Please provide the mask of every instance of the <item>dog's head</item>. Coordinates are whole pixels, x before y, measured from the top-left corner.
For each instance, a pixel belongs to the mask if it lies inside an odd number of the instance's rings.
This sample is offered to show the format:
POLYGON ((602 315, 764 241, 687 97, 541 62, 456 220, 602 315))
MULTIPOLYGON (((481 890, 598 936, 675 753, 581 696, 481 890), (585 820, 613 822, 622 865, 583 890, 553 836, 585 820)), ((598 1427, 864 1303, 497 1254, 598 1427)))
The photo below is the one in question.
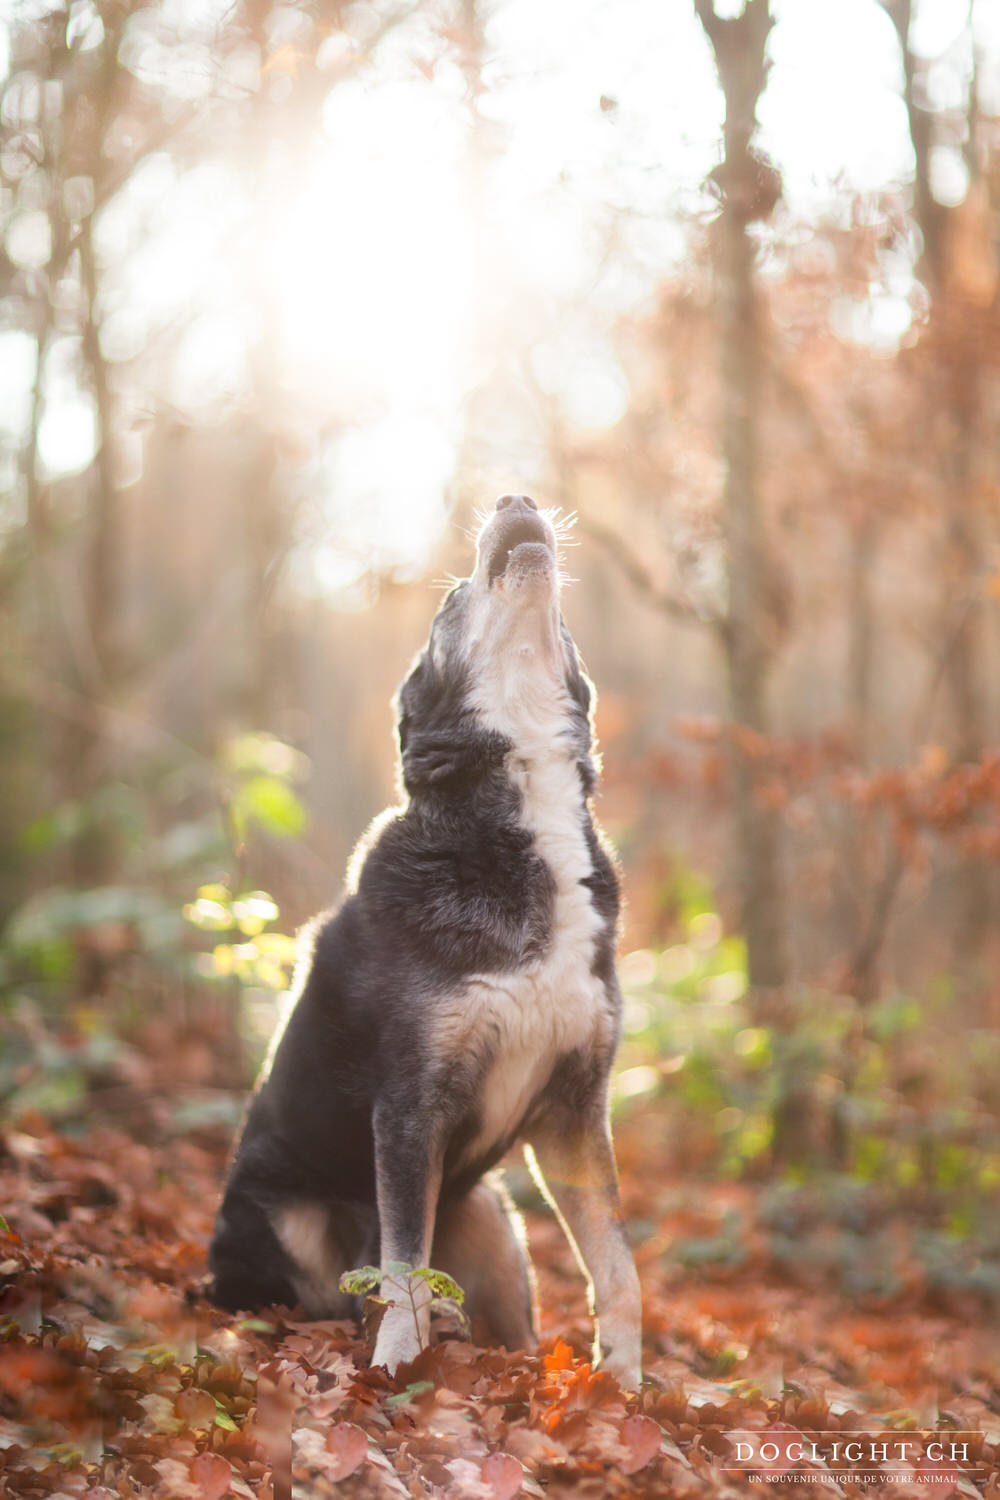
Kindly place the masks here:
POLYGON ((545 745, 564 748, 576 757, 585 791, 589 794, 597 779, 591 751, 593 692, 560 612, 559 533, 551 518, 526 496, 502 496, 478 533, 476 569, 449 592, 435 618, 428 642, 398 694, 399 736, 405 788, 411 793, 477 778, 502 764, 506 754, 520 742, 536 753, 545 745))

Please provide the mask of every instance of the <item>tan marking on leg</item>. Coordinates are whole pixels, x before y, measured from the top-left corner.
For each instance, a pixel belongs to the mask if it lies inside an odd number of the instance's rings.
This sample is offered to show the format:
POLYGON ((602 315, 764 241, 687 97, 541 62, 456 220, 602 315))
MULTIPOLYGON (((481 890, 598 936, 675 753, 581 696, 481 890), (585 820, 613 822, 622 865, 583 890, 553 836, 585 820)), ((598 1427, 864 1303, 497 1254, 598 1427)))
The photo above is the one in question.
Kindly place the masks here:
POLYGON ((350 1316, 352 1308, 351 1299, 339 1290, 340 1275, 349 1268, 341 1263, 332 1240, 329 1208, 323 1203, 304 1201, 282 1206, 275 1215, 273 1225, 280 1242, 294 1263, 292 1283, 307 1313, 312 1317, 350 1316))

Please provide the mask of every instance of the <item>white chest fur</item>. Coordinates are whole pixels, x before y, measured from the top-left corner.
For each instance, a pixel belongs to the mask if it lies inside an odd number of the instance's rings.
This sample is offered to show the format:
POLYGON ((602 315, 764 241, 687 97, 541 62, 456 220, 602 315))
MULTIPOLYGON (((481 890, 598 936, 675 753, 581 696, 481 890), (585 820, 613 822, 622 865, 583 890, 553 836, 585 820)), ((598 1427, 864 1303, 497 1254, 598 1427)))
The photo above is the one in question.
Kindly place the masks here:
MULTIPOLYGON (((448 1008, 446 1023, 453 1043, 493 1055, 477 1102, 481 1129, 467 1149, 467 1158, 478 1156, 514 1132, 561 1055, 586 1045, 607 1022, 605 987, 592 973, 595 943, 602 924, 584 880, 593 873, 593 862, 586 838, 584 797, 572 746, 565 733, 568 721, 565 702, 553 692, 552 679, 540 684, 522 660, 517 686, 527 690, 507 697, 505 712, 493 708, 482 716, 514 742, 506 767, 522 797, 521 822, 533 835, 535 852, 546 862, 554 882, 550 938, 541 957, 516 972, 473 976, 448 1008)), ((494 683, 483 684, 481 702, 505 701, 494 683)))

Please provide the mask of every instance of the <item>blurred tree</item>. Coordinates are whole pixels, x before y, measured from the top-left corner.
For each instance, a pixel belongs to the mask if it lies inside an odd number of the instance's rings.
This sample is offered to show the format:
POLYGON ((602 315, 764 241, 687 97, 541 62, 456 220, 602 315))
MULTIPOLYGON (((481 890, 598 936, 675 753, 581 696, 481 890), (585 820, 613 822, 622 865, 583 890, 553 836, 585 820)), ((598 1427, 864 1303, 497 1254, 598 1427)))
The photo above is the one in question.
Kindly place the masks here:
MULTIPOLYGON (((342 32, 342 9, 248 1, 218 13, 64 2, 16 13, 5 24, 11 63, 1 83, 0 211, 4 250, 0 283, 0 328, 28 333, 35 352, 24 424, 5 422, 1 441, 16 447, 17 475, 5 494, 2 609, 10 646, 0 676, 5 781, 21 793, 0 828, 10 881, 1 898, 7 911, 30 889, 63 879, 85 890, 128 878, 140 883, 159 880, 154 854, 141 861, 125 827, 138 797, 161 795, 163 765, 173 759, 188 775, 238 723, 272 729, 289 707, 288 617, 294 605, 280 590, 296 532, 295 464, 283 460, 288 400, 278 377, 274 266, 257 253, 263 220, 281 204, 303 144, 317 131, 320 108, 332 88, 355 75, 395 26, 415 13, 414 4, 386 5, 359 39, 342 32), (178 349, 199 315, 198 299, 156 327, 151 298, 135 297, 128 280, 157 231, 142 182, 180 184, 208 166, 240 185, 245 217, 229 225, 230 275, 246 287, 247 383, 223 415, 179 412, 169 383, 178 349), (67 405, 85 436, 79 461, 52 452, 52 411, 68 431, 67 405), (170 689, 183 679, 184 714, 169 714, 170 689), (40 817, 59 834, 24 835, 40 817), (337 66, 316 62, 326 42, 337 66), (171 734, 154 727, 159 713, 171 723, 171 734)), ((100 991, 100 977, 90 965, 88 984, 100 991)))
MULTIPOLYGON (((384 509, 378 477, 339 462, 389 397, 351 390, 336 364, 350 340, 350 294, 321 308, 326 242, 353 242, 368 181, 326 168, 370 159, 355 119, 387 157, 404 156, 400 121, 427 106, 444 139, 459 213, 437 225, 432 193, 383 216, 379 232, 402 241, 394 259, 376 254, 354 335, 372 334, 372 363, 391 364, 379 335, 405 317, 390 275, 418 263, 404 221, 461 244, 469 327, 468 402, 454 488, 466 517, 500 480, 581 509, 581 528, 616 556, 629 587, 600 575, 590 545, 570 556, 587 580, 569 607, 602 692, 602 738, 609 742, 608 814, 632 871, 632 935, 656 945, 672 923, 669 872, 681 853, 719 877, 723 913, 742 904, 755 997, 783 986, 789 972, 842 986, 870 1018, 886 985, 953 968, 943 934, 958 928, 960 958, 981 941, 988 863, 1000 846, 987 754, 998 689, 989 665, 990 558, 996 535, 996 130, 989 87, 941 102, 939 68, 962 70, 961 45, 933 60, 913 51, 910 12, 895 4, 917 162, 914 188, 833 192, 822 213, 776 201, 781 185, 753 135, 768 67, 770 13, 763 1, 696 6, 726 101, 723 158, 701 191, 695 174, 644 223, 630 158, 647 110, 609 74, 575 161, 564 137, 526 141, 536 91, 560 80, 563 56, 513 67, 503 48, 511 7, 470 0, 345 5, 108 6, 78 0, 17 10, 2 93, 0 333, 15 356, 34 348, 24 420, 0 413, 0 608, 10 648, 0 666, 0 755, 7 794, 0 812, 0 907, 5 913, 53 881, 158 883, 156 844, 215 816, 203 774, 235 727, 269 728, 312 756, 310 839, 273 844, 247 874, 295 920, 328 895, 351 840, 392 787, 386 702, 432 606, 424 584, 384 589, 378 612, 331 610, 331 590, 358 608, 373 600, 354 503, 379 505, 379 527, 413 532, 407 483, 384 509), (283 297, 298 263, 287 225, 320 244, 290 317, 283 297), (60 463, 51 446, 80 424, 94 440, 60 463), (313 300, 332 362, 300 339, 313 300), (320 214, 300 213, 306 185, 337 184, 320 214), (966 196, 938 170, 964 157, 966 196), (224 362, 236 353, 204 400, 201 375, 224 362), (318 557, 360 564, 320 576, 318 557), (889 302, 896 321, 887 335, 874 315, 889 302), (731 880, 725 847, 738 853, 743 875, 731 880), (676 731, 681 707, 701 721, 676 731)), ((392 369, 397 393, 421 383, 420 348, 411 371, 392 369)), ((443 566, 466 567, 468 540, 454 538, 443 566)), ((687 42, 711 69, 691 7, 687 42)), ((330 258, 329 283, 366 275, 330 258)), ((541 10, 517 12, 536 47, 541 10)))
MULTIPOLYGON (((986 500, 997 479, 990 405, 991 388, 995 388, 995 340, 1000 328, 997 268, 1000 240, 995 203, 990 205, 991 167, 990 137, 979 103, 979 78, 970 4, 962 38, 969 62, 961 79, 964 108, 942 109, 935 101, 930 70, 946 60, 921 58, 914 48, 914 0, 882 0, 898 34, 903 67, 904 97, 914 158, 913 213, 922 238, 917 268, 930 292, 929 328, 925 340, 927 419, 938 439, 933 461, 938 474, 944 515, 944 673, 954 714, 950 744, 957 762, 976 763, 990 743, 987 717, 985 583, 990 568, 986 500), (935 157, 951 158, 954 171, 964 167, 968 183, 957 201, 943 202, 935 191, 935 157)), ((960 910, 955 947, 956 966, 968 979, 974 972, 993 917, 995 881, 987 861, 967 856, 958 871, 960 910)), ((954 43, 946 64, 952 77, 958 72, 954 43)))
POLYGON ((755 246, 750 227, 769 218, 781 193, 777 173, 753 145, 757 106, 767 79, 766 43, 773 23, 768 0, 748 0, 740 16, 722 18, 711 0, 695 0, 696 12, 711 45, 725 99, 724 154, 713 176, 721 200, 717 236, 722 402, 721 445, 725 467, 723 506, 728 592, 724 632, 732 724, 730 756, 734 814, 742 870, 743 912, 750 983, 756 989, 779 989, 788 982, 786 898, 782 880, 780 816, 762 794, 760 753, 770 729, 766 682, 771 653, 769 619, 769 563, 759 493, 760 400, 765 371, 764 334, 755 285, 755 246))

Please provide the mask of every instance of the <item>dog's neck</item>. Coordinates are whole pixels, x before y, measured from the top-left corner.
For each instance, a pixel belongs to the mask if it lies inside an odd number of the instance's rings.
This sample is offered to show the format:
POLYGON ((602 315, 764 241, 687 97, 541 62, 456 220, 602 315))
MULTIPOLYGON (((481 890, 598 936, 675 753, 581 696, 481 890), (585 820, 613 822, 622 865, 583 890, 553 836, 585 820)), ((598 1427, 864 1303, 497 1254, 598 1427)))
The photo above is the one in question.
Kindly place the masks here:
POLYGON ((577 751, 572 702, 566 685, 561 663, 529 641, 515 639, 501 652, 496 654, 475 676, 469 697, 484 727, 500 734, 511 743, 510 758, 522 764, 571 764, 577 759, 577 751))

